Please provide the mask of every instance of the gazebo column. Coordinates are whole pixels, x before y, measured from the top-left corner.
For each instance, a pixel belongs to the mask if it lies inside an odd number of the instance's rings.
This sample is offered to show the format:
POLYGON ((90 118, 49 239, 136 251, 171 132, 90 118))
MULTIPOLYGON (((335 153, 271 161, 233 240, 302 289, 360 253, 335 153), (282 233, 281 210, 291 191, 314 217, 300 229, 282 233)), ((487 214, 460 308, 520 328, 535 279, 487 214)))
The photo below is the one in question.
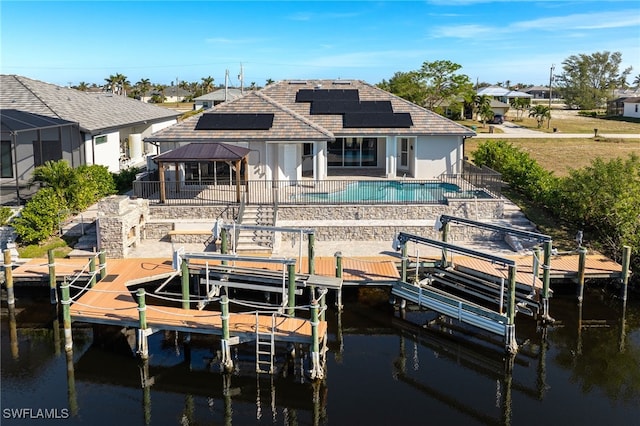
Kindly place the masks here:
POLYGON ((180 187, 179 183, 180 179, 179 164, 181 163, 176 162, 175 164, 174 162, 175 172, 175 178, 176 188, 176 192, 178 192, 180 191, 180 187))
POLYGON ((165 203, 166 198, 165 189, 166 191, 165 178, 165 163, 163 162, 159 162, 159 168, 160 188, 159 199, 160 203, 165 203))
POLYGON ((241 175, 241 170, 240 172, 241 166, 241 160, 239 160, 235 162, 236 168, 235 172, 236 182, 236 190, 237 202, 240 203, 241 199, 240 181, 241 175))
POLYGON ((249 199, 250 194, 249 187, 249 170, 248 159, 245 157, 243 157, 242 162, 245 171, 244 176, 245 187, 246 199, 247 203, 249 202, 250 198, 249 199))

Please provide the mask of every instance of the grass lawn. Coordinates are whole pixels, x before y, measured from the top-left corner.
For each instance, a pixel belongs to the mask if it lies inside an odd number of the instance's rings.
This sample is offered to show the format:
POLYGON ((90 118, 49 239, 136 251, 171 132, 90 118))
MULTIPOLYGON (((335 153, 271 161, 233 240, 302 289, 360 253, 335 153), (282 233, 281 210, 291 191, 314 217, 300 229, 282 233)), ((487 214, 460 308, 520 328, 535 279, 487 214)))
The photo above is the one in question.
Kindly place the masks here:
POLYGON ((555 127, 558 132, 567 133, 579 133, 594 134, 594 129, 598 129, 598 133, 611 133, 640 134, 640 120, 633 120, 629 117, 622 121, 622 117, 600 118, 585 117, 577 115, 568 116, 559 110, 554 117, 554 112, 552 110, 550 127, 546 121, 541 128, 537 128, 537 121, 533 118, 525 117, 517 121, 509 120, 523 127, 544 132, 552 133, 555 127))
MULTIPOLYGON (((640 156, 640 139, 610 139, 589 137, 580 139, 506 139, 506 141, 526 152, 544 168, 552 172, 559 177, 568 175, 570 170, 588 166, 594 158, 599 157, 606 161, 616 158, 627 158, 632 152, 640 156)), ((484 139, 469 138, 465 142, 465 155, 473 160, 473 153, 484 139)), ((495 138, 499 140, 499 135, 495 138)))
POLYGON ((48 250, 53 250, 54 256, 56 258, 62 258, 66 257, 68 253, 72 251, 72 249, 64 239, 54 236, 45 241, 40 244, 36 244, 17 247, 20 258, 46 258, 48 255, 48 250))

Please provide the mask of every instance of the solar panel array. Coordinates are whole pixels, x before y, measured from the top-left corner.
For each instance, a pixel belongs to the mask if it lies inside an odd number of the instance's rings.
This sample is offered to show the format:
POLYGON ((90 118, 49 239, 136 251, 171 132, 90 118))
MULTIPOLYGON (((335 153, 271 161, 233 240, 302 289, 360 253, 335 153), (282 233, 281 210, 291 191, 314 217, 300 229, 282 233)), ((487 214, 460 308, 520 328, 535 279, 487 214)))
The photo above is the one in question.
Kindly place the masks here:
POLYGON ((353 113, 347 113, 343 115, 343 128, 410 128, 413 124, 410 113, 377 112, 371 113, 366 113, 357 112, 353 113))
POLYGON ((310 115, 343 115, 343 128, 407 128, 413 125, 410 113, 394 113, 391 101, 360 101, 358 89, 300 89, 296 94, 296 102, 311 102, 310 115))
POLYGON ((195 130, 269 130, 273 124, 274 114, 270 113, 257 114, 245 113, 205 113, 200 118, 195 126, 195 130))

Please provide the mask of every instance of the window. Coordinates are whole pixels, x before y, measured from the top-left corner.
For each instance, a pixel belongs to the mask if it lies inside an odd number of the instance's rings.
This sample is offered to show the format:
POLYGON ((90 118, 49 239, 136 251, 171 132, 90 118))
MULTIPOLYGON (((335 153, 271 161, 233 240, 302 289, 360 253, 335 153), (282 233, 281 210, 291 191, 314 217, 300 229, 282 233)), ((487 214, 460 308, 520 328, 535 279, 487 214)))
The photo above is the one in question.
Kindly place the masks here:
POLYGON ((638 112, 639 108, 639 105, 637 104, 635 104, 635 112, 638 112))
POLYGON ((107 136, 105 135, 101 135, 103 136, 96 136, 94 140, 96 145, 102 144, 107 142, 107 136))
POLYGON ((13 166, 11 145, 11 141, 0 141, 0 178, 13 178, 13 166))
POLYGON ((328 153, 328 165, 335 167, 377 167, 377 138, 369 138, 337 138, 334 142, 329 142, 327 147, 328 153))
POLYGON ((311 143, 306 143, 304 144, 303 145, 303 156, 312 156, 313 154, 313 144, 311 143))

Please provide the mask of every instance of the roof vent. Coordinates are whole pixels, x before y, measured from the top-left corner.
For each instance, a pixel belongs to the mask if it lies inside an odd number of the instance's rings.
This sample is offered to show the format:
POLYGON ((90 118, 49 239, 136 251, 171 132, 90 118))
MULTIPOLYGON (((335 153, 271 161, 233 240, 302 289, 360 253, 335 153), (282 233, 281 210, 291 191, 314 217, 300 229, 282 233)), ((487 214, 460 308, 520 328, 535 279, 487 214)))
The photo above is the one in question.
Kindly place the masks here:
POLYGON ((317 85, 313 87, 316 89, 320 89, 322 88, 322 84, 317 84, 317 85))
POLYGON ((307 81, 305 80, 290 80, 288 83, 288 84, 293 85, 306 85, 307 83, 307 81))
POLYGON ((352 84, 351 81, 347 80, 336 80, 332 82, 332 84, 337 85, 350 85, 352 84))

